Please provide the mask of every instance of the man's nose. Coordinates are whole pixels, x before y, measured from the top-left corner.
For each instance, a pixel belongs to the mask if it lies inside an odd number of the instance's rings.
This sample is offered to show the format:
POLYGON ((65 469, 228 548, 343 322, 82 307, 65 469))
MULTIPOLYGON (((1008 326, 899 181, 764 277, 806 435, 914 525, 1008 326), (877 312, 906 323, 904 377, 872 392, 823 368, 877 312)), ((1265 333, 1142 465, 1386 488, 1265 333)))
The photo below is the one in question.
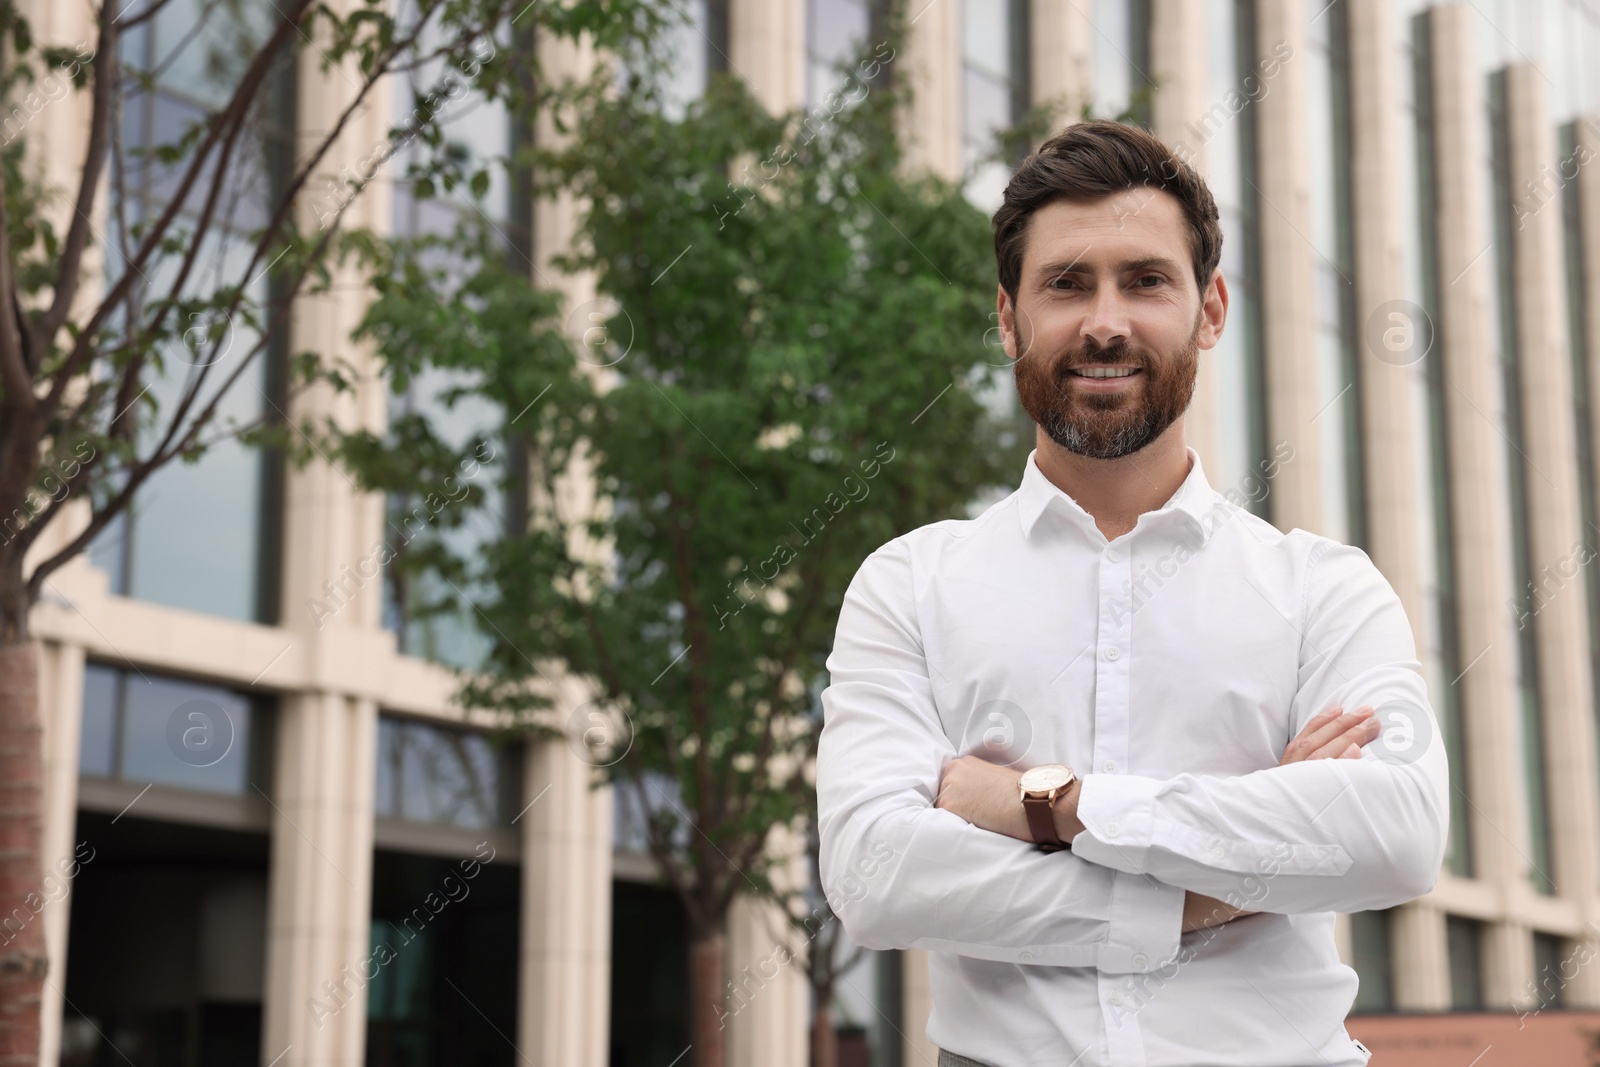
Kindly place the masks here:
POLYGON ((1104 348, 1129 340, 1131 331, 1127 306, 1119 286, 1112 284, 1102 284, 1097 286, 1082 326, 1083 337, 1094 340, 1099 347, 1104 348))

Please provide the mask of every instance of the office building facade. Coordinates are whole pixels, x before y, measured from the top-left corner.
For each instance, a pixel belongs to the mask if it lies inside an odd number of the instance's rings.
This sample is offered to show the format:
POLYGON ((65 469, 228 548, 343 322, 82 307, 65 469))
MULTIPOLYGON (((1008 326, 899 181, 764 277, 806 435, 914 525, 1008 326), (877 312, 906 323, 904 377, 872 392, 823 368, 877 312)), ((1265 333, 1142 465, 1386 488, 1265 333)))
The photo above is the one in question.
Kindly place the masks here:
MULTIPOLYGON (((1231 315, 1224 343, 1204 358, 1187 428, 1214 484, 1284 530, 1299 527, 1362 546, 1389 579, 1409 613, 1452 765, 1451 845, 1436 888, 1421 901, 1340 922, 1341 951, 1363 980, 1350 1028, 1396 1065, 1432 1063, 1439 1033, 1484 1033, 1507 1063, 1539 1061, 1600 1012, 1600 782, 1595 719, 1600 678, 1600 443, 1600 10, 1589 0, 1144 0, 909 0, 909 39, 889 68, 914 91, 903 121, 910 165, 965 184, 972 201, 992 210, 1008 172, 992 137, 1036 106, 1142 122, 1208 175, 1222 214, 1231 315)), ((46 743, 46 859, 70 872, 70 895, 42 911, 51 954, 42 1063, 93 1064, 114 1043, 137 1061, 342 1065, 436 1062, 446 1046, 498 1063, 666 1064, 683 1050, 682 919, 584 761, 561 742, 495 743, 494 723, 456 708, 449 668, 482 651, 469 619, 416 621, 369 560, 416 504, 366 495, 327 463, 295 469, 258 453, 226 448, 155 480, 127 520, 49 582, 35 614, 46 743), (177 759, 166 732, 195 722, 217 733, 204 758, 177 759)), ((825 107, 840 64, 875 30, 868 0, 697 0, 676 37, 675 92, 686 102, 719 70, 744 79, 768 108, 825 107)), ((730 1019, 730 1064, 796 1067, 807 1060, 808 989, 796 967, 766 968, 780 937, 763 907, 735 907, 731 970, 750 993, 730 1019)), ((840 983, 838 1013, 850 1052, 886 1066, 929 1063, 927 961, 915 950, 872 955, 840 983)), ((533 271, 582 307, 593 283, 547 269, 574 229, 573 203, 518 204, 514 189, 495 189, 481 208, 533 271)), ((331 122, 350 87, 308 55, 286 79, 264 138, 288 152, 331 122)), ((295 308, 290 348, 365 353, 347 341, 364 301, 355 275, 295 308)), ((289 413, 371 428, 434 400, 425 381, 397 400, 371 379, 352 394, 296 396, 289 413)), ((420 202, 379 180, 348 208, 349 223, 402 234, 446 227, 463 205, 420 202)), ((177 66, 130 109, 129 138, 204 106, 203 72, 177 66)), ((485 108, 440 116, 450 137, 487 159, 518 138, 505 113, 485 108)), ((396 85, 360 118, 329 170, 363 159, 410 91, 396 85)), ((65 185, 80 150, 64 121, 31 144, 46 176, 65 185)), ((34 2, 36 37, 69 45, 89 32, 79 13, 34 2)), ((158 56, 195 12, 177 2, 130 46, 158 56)), ((287 400, 268 363, 237 401, 241 415, 287 400)), ((596 56, 539 42, 550 65, 579 70, 596 56)), ((129 210, 160 199, 132 181, 129 210)), ((558 714, 586 699, 572 683, 558 714)))

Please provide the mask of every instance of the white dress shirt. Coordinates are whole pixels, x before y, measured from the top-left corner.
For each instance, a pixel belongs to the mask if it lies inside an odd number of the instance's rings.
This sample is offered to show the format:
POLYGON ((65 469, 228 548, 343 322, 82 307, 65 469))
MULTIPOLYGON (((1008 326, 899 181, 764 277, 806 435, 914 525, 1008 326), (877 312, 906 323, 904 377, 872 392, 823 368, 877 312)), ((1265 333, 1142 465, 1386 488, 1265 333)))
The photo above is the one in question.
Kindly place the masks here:
POLYGON ((1300 1067, 1361 1067, 1369 1055, 1343 1028, 1358 982, 1335 952, 1335 913, 1396 906, 1431 889, 1444 853, 1448 812, 1445 756, 1401 603, 1364 551, 1297 529, 1285 534, 1212 490, 1191 447, 1189 475, 1170 501, 1109 543, 1086 511, 1044 477, 1031 453, 1019 489, 974 519, 936 522, 890 541, 864 561, 846 593, 831 656, 817 766, 823 887, 852 939, 870 948, 929 950, 933 1009, 926 1033, 936 1045, 996 1067, 1300 1067), (1018 768, 1064 762, 1082 777, 1078 815, 1085 828, 1066 851, 1046 854, 933 806, 942 770, 955 757, 974 752, 1018 768), (1332 704, 1377 706, 1385 732, 1356 758, 1278 765, 1286 745, 1312 716, 1332 704), (1180 932, 1185 889, 1263 913, 1193 934, 1180 932))

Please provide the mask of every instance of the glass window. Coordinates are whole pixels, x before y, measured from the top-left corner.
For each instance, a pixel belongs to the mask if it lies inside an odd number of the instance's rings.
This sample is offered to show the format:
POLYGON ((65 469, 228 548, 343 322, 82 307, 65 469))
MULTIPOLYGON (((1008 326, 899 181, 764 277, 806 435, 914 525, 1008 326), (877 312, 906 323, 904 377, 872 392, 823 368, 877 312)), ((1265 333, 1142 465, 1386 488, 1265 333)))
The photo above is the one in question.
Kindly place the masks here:
POLYGON ((1600 8, 1593 3, 1570 0, 1546 0, 1546 5, 1556 8, 1544 21, 1543 55, 1547 72, 1554 86, 1550 94, 1556 120, 1564 122, 1591 114, 1600 107, 1600 67, 1593 58, 1600 55, 1600 8))
MULTIPOLYGON (((690 1006, 686 966, 690 941, 689 918, 679 897, 666 887, 614 881, 612 885, 610 956, 610 1064, 620 1067, 653 1067, 683 1056, 691 1040, 689 1033, 690 1006)), ((751 990, 742 997, 759 996, 759 976, 746 971, 736 977, 751 990)), ((727 1010, 738 1010, 741 1000, 735 995, 727 1010)))
POLYGON ((368 1067, 410 1067, 422 1064, 469 1064, 484 1067, 517 1067, 532 1062, 518 1053, 506 1035, 516 1033, 521 907, 519 870, 513 865, 470 857, 453 860, 380 850, 374 852, 369 954, 351 970, 376 970, 365 992, 367 1023, 365 1063, 368 1067))
POLYGON ((1510 137, 1504 70, 1493 72, 1488 79, 1489 166, 1493 175, 1492 214, 1496 296, 1489 304, 1497 311, 1495 340, 1498 344, 1501 392, 1500 419, 1505 437, 1511 559, 1514 587, 1514 611, 1505 621, 1513 629, 1521 724, 1520 742, 1531 847, 1528 876, 1541 893, 1553 893, 1549 806, 1545 770, 1544 734, 1536 625, 1516 623, 1529 618, 1534 610, 1532 576, 1537 564, 1533 559, 1529 521, 1530 503, 1522 401, 1521 362, 1516 294, 1515 253, 1518 225, 1510 172, 1510 137))
POLYGON ((476 829, 507 825, 514 816, 520 783, 515 748, 495 745, 481 733, 384 715, 379 717, 374 809, 377 817, 476 829))
POLYGON ((1149 48, 1150 0, 1093 0, 1093 110, 1097 116, 1129 121, 1146 128, 1150 126, 1151 93, 1153 89, 1149 48))
POLYGON ((1357 912, 1350 916, 1353 948, 1353 967, 1359 976, 1359 987, 1352 1011, 1358 1013, 1390 1012, 1394 1009, 1391 921, 1392 910, 1357 912))
POLYGON ((669 25, 665 35, 664 51, 667 57, 667 78, 664 86, 665 110, 670 117, 681 117, 691 103, 705 93, 711 72, 724 60, 714 49, 711 31, 711 6, 707 0, 683 0, 668 11, 669 25))
POLYGON ((262 699, 219 686, 97 664, 88 664, 85 673, 83 732, 80 748, 79 773, 90 776, 235 795, 250 793, 266 785, 266 712, 262 699))
POLYGON ((968 172, 967 197, 985 211, 997 210, 1017 159, 999 158, 999 138, 1022 117, 1028 105, 1027 24, 1026 4, 1011 0, 964 0, 962 8, 963 74, 962 120, 964 165, 968 172))
POLYGON ((1559 1009, 1566 1006, 1565 985, 1575 972, 1576 960, 1568 960, 1563 939, 1555 934, 1535 933, 1533 937, 1534 959, 1534 992, 1540 1010, 1551 1008, 1559 1009))
MULTIPOLYGON (((526 261, 526 229, 512 222, 529 214, 510 189, 506 165, 513 151, 513 124, 505 105, 485 99, 470 86, 422 120, 439 125, 450 152, 470 167, 483 169, 491 176, 487 195, 475 198, 465 186, 420 199, 404 176, 426 149, 413 139, 387 164, 387 177, 394 183, 393 232, 402 238, 450 234, 463 222, 489 225, 505 242, 512 261, 526 261)), ((393 566, 384 571, 383 624, 395 632, 401 652, 464 668, 481 665, 492 644, 476 625, 474 604, 486 591, 473 582, 452 585, 431 571, 410 580, 393 566)), ((478 546, 501 535, 510 525, 503 488, 506 443, 491 439, 471 482, 485 493, 484 502, 455 527, 434 525, 442 509, 429 509, 428 500, 452 509, 461 495, 446 485, 420 499, 392 493, 386 503, 385 543, 391 555, 402 556, 416 539, 436 539, 457 558, 472 559, 478 546)), ((450 389, 473 385, 470 375, 431 367, 413 378, 405 394, 389 397, 390 423, 412 414, 427 417, 434 431, 455 448, 467 448, 476 435, 496 437, 505 413, 473 394, 449 403, 442 399, 450 389)), ((407 73, 393 95, 394 123, 399 128, 418 121, 417 104, 453 73, 437 63, 407 73)), ((703 40, 695 27, 678 25, 676 41, 703 40)), ((485 42, 484 49, 509 47, 503 41, 485 42)))
POLYGON ((103 778, 113 778, 116 765, 116 734, 120 671, 90 662, 85 669, 79 767, 80 773, 103 778))
MULTIPOLYGON (((1596 709, 1600 711, 1600 567, 1588 566, 1600 549, 1595 533, 1600 530, 1600 505, 1596 492, 1597 465, 1595 416, 1589 401, 1592 382, 1589 345, 1586 324, 1589 279, 1594 276, 1593 267, 1585 261, 1583 243, 1584 207, 1577 182, 1567 181, 1562 190, 1563 228, 1568 315, 1568 333, 1577 444, 1581 516, 1586 533, 1581 542, 1586 551, 1579 557, 1584 566, 1591 676, 1596 709)), ((1577 144, 1577 123, 1570 123, 1560 128, 1560 159, 1573 159, 1577 144)), ((1596 729, 1596 741, 1600 746, 1600 729, 1596 729)))
POLYGON ((868 0, 807 0, 807 74, 806 99, 808 107, 814 108, 823 102, 828 94, 843 87, 845 76, 839 71, 840 65, 847 65, 867 41, 871 28, 871 16, 868 0))
POLYGON ((1365 544, 1361 393, 1357 362, 1350 170, 1351 140, 1348 89, 1347 12, 1344 5, 1328 5, 1321 0, 1306 0, 1309 17, 1309 69, 1312 235, 1315 250, 1318 410, 1315 419, 1320 446, 1324 533, 1336 540, 1357 545, 1365 544))
MULTIPOLYGON (((1450 780, 1450 825, 1446 864, 1453 874, 1469 878, 1474 868, 1471 838, 1473 811, 1469 800, 1465 735, 1459 690, 1454 684, 1463 670, 1459 633, 1447 395, 1444 366, 1446 353, 1437 331, 1432 330, 1433 346, 1415 365, 1421 381, 1425 417, 1417 423, 1427 431, 1418 448, 1419 484, 1430 486, 1430 507, 1418 509, 1425 540, 1419 558, 1423 565, 1432 658, 1428 690, 1436 699, 1447 749, 1450 780)), ((1409 188, 1416 196, 1403 198, 1402 205, 1413 212, 1412 229, 1416 240, 1402 242, 1408 251, 1416 249, 1407 264, 1417 301, 1433 324, 1438 320, 1441 285, 1437 263, 1436 168, 1433 144, 1433 106, 1430 16, 1421 9, 1422 0, 1411 0, 1402 7, 1401 85, 1407 89, 1413 120, 1409 125, 1409 151, 1401 152, 1407 165, 1415 168, 1409 188)))
POLYGON ((1484 1008, 1482 947, 1483 925, 1477 921, 1450 915, 1447 919, 1447 947, 1451 986, 1451 1011, 1478 1011, 1484 1008))
POLYGON ((1262 84, 1256 69, 1252 6, 1247 0, 1207 0, 1205 7, 1209 109, 1200 121, 1189 124, 1185 147, 1197 154, 1203 150, 1208 183, 1217 202, 1224 239, 1220 266, 1230 294, 1230 313, 1224 335, 1210 354, 1216 365, 1219 464, 1213 479, 1221 492, 1236 491, 1239 500, 1257 514, 1265 514, 1267 497, 1261 480, 1267 461, 1264 373, 1260 343, 1259 275, 1254 110, 1249 88, 1262 84))
MULTIPOLYGON (((206 439, 219 439, 196 464, 173 462, 154 474, 139 492, 131 509, 103 532, 91 548, 91 560, 109 571, 114 592, 163 604, 249 621, 272 622, 276 614, 277 458, 270 452, 247 448, 223 434, 228 423, 247 424, 272 413, 267 400, 276 388, 270 366, 284 357, 283 345, 275 344, 255 359, 224 396, 206 439)), ((150 86, 129 91, 121 125, 125 167, 113 166, 106 264, 110 284, 138 242, 134 228, 164 211, 188 162, 162 163, 151 150, 174 142, 230 92, 268 27, 269 8, 175 0, 121 39, 121 60, 130 71, 151 77, 150 86)), ((218 180, 230 191, 218 203, 218 221, 202 247, 185 293, 196 296, 244 283, 252 230, 264 225, 286 182, 293 121, 292 79, 286 63, 275 74, 224 176, 203 176, 177 219, 179 228, 194 226, 208 187, 218 180)), ((141 455, 150 452, 193 374, 198 354, 179 345, 149 379, 149 391, 161 413, 141 437, 141 455)), ((215 397, 229 373, 228 360, 244 358, 259 338, 241 324, 225 324, 222 344, 199 393, 199 405, 215 397)), ((157 256, 142 286, 152 297, 162 295, 178 271, 182 254, 157 256)), ((272 303, 275 282, 263 271, 245 286, 250 299, 263 307, 272 303)))

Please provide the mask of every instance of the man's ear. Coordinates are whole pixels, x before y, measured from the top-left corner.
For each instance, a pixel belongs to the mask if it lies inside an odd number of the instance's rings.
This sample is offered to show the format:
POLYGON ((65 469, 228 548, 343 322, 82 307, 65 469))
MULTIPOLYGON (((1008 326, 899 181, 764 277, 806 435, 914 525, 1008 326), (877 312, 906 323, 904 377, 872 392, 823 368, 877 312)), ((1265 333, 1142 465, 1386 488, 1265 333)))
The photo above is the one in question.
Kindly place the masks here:
POLYGON ((997 284, 997 304, 998 326, 1003 347, 1009 359, 1014 362, 1019 358, 1020 344, 1016 329, 1016 307, 1003 287, 997 284))
POLYGON ((1229 293, 1222 271, 1218 268, 1213 271, 1212 276, 1201 296, 1200 320, 1197 341, 1198 349, 1210 350, 1219 342, 1224 330, 1229 302, 1229 293))

